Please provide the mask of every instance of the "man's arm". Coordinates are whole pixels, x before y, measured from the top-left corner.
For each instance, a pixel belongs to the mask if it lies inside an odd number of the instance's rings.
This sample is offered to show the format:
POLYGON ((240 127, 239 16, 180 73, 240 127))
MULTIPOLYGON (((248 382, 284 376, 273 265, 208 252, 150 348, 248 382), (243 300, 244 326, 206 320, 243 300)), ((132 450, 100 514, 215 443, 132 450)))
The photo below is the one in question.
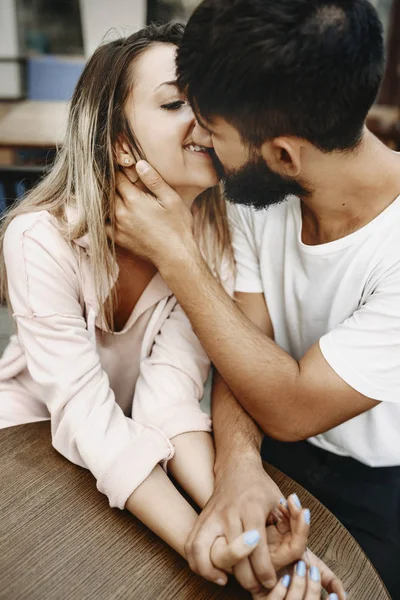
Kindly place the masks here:
POLYGON ((293 441, 307 438, 330 429, 376 406, 378 402, 366 397, 351 387, 335 373, 323 356, 317 343, 297 362, 250 321, 216 281, 204 261, 192 234, 190 213, 177 195, 149 165, 144 173, 141 163, 137 163, 137 171, 146 187, 156 195, 158 200, 136 189, 128 181, 118 187, 124 201, 119 203, 116 213, 117 227, 115 233, 118 243, 135 253, 147 257, 155 264, 188 316, 207 353, 238 401, 266 433, 280 440, 293 441))
POLYGON ((305 439, 330 429, 376 406, 378 402, 367 398, 352 388, 336 374, 323 357, 318 344, 314 344, 298 362, 258 329, 243 313, 218 284, 210 272, 194 242, 183 249, 179 257, 168 261, 161 259, 159 266, 161 274, 186 312, 207 353, 229 387, 245 409, 268 435, 284 441, 294 441, 305 439))

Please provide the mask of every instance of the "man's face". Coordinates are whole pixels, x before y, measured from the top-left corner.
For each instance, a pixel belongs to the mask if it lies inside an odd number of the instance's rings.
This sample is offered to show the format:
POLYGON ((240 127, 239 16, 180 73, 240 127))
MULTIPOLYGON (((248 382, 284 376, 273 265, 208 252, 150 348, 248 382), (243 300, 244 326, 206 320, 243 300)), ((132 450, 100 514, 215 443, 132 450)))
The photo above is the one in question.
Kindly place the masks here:
POLYGON ((225 196, 230 202, 248 206, 258 209, 263 209, 283 201, 290 195, 303 197, 309 194, 308 190, 299 182, 292 178, 284 176, 270 168, 260 152, 250 152, 249 148, 244 144, 237 130, 222 119, 215 119, 211 124, 207 123, 206 128, 198 126, 198 131, 194 130, 193 137, 195 142, 202 145, 212 145, 211 155, 216 171, 224 186, 225 196), (204 141, 204 135, 208 136, 208 144, 204 141))

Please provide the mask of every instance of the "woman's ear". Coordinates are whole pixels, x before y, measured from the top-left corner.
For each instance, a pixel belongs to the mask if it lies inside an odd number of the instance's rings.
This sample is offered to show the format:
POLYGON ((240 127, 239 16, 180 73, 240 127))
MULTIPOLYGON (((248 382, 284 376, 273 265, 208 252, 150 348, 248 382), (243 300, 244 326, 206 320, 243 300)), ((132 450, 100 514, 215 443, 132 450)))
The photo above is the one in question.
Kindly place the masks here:
POLYGON ((136 169, 136 162, 134 157, 128 145, 125 141, 118 140, 115 147, 115 152, 116 160, 118 164, 123 170, 129 180, 133 183, 137 182, 139 178, 136 169))
POLYGON ((128 145, 125 141, 118 140, 115 147, 115 152, 116 160, 119 165, 124 168, 128 168, 133 166, 136 162, 128 145))

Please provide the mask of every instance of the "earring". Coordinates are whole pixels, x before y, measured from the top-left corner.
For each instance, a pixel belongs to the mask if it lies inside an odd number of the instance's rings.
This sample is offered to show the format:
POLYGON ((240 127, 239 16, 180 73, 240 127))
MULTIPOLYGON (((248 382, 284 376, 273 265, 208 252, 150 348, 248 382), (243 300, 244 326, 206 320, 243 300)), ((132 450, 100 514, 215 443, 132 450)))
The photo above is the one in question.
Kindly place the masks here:
POLYGON ((125 158, 124 160, 124 164, 126 165, 130 165, 130 160, 129 158, 125 158))

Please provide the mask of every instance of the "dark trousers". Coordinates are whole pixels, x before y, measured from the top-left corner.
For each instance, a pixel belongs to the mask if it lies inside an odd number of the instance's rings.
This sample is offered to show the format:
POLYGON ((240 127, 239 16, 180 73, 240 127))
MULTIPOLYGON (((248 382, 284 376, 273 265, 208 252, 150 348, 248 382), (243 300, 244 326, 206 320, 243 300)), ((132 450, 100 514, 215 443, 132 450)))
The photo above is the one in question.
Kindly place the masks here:
POLYGON ((265 436, 262 447, 262 458, 302 485, 320 501, 343 523, 360 545, 376 568, 394 600, 400 600, 400 467, 387 467, 371 468, 351 458, 341 457, 316 447, 307 442, 286 443, 273 440, 265 436))

